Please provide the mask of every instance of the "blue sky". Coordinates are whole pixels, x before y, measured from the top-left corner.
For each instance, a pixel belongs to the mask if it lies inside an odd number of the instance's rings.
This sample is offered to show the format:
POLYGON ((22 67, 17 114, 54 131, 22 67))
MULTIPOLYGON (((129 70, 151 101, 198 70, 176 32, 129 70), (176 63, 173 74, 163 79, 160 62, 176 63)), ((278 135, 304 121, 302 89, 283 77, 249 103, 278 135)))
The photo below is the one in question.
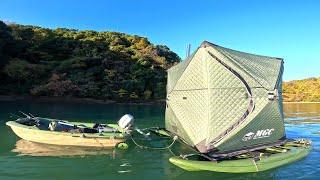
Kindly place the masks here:
POLYGON ((199 1, 147 0, 89 0, 85 1, 59 0, 52 1, 34 0, 25 1, 21 0, 1 0, 0 7, 0 19, 21 24, 29 24, 52 28, 63 27, 78 29, 89 29, 101 31, 118 31, 148 37, 151 42, 158 44, 164 44, 184 58, 187 44, 191 44, 193 51, 204 39, 226 47, 257 54, 281 57, 285 59, 285 67, 284 80, 302 79, 309 77, 320 77, 320 1, 312 0, 245 0, 207 0, 199 1))

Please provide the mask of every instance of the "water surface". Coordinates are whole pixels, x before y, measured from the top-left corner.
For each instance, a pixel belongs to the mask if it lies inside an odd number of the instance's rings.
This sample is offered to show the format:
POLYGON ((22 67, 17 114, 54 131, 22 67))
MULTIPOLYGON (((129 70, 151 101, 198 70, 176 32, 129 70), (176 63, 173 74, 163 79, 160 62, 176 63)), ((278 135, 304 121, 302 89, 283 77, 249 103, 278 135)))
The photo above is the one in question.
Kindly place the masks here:
POLYGON ((164 126, 164 106, 158 105, 112 105, 85 103, 61 103, 26 101, 0 101, 0 179, 102 179, 150 179, 154 180, 161 179, 246 179, 250 178, 269 179, 317 179, 320 173, 320 108, 320 104, 284 104, 287 137, 292 138, 310 138, 313 142, 313 150, 308 157, 296 163, 265 172, 245 174, 234 174, 207 172, 187 172, 169 163, 168 160, 172 155, 168 150, 162 150, 158 151, 141 149, 132 145, 125 151, 111 149, 105 150, 97 150, 93 151, 89 149, 51 146, 28 142, 20 139, 9 128, 5 126, 5 122, 10 119, 10 113, 16 113, 19 111, 29 112, 38 116, 57 118, 87 122, 90 121, 96 121, 104 123, 112 123, 117 121, 124 113, 129 113, 135 115, 135 124, 140 128, 155 126, 164 126))

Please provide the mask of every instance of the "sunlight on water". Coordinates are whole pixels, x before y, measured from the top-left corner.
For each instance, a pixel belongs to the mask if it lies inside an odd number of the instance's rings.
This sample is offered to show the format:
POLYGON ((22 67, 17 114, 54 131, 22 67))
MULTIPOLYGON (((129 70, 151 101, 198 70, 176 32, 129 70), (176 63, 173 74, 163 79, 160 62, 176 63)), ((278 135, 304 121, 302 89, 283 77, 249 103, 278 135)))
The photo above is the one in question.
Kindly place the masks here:
MULTIPOLYGON (((173 155, 169 150, 162 150, 158 151, 142 149, 136 147, 130 142, 128 150, 101 149, 93 149, 79 148, 45 145, 26 141, 18 138, 9 128, 5 126, 5 122, 10 118, 8 113, 15 113, 20 110, 26 112, 30 112, 38 116, 59 118, 87 122, 91 122, 95 121, 103 123, 109 123, 116 122, 124 113, 130 113, 134 115, 136 125, 140 128, 155 126, 164 126, 164 107, 159 105, 155 106, 147 105, 116 105, 86 104, 30 102, 20 101, 14 102, 10 101, 4 102, 0 102, 0 135, 1 139, 0 144, 0 179, 6 179, 10 177, 12 179, 41 179, 51 177, 58 179, 86 179, 90 178, 99 179, 182 179, 184 180, 193 179, 294 179, 298 178, 305 179, 313 179, 318 178, 320 171, 320 104, 285 104, 284 107, 287 138, 307 138, 313 140, 313 150, 307 158, 287 166, 265 172, 246 174, 233 174, 209 172, 187 172, 169 163, 168 159, 173 155)), ((166 144, 164 142, 154 142, 147 140, 144 142, 137 140, 141 143, 146 143, 160 147, 166 144)))

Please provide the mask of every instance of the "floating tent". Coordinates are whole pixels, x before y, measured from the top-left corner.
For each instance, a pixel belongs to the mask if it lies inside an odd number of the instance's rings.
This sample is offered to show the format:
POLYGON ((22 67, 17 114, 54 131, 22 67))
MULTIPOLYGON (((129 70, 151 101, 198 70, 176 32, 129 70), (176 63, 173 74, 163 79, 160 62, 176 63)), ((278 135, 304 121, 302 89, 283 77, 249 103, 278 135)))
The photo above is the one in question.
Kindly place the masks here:
POLYGON ((186 143, 191 146, 195 147, 199 152, 203 153, 216 152, 225 153, 266 146, 269 144, 281 143, 285 138, 285 134, 282 105, 282 85, 283 59, 257 55, 242 52, 222 47, 205 41, 201 45, 196 51, 185 60, 174 66, 168 70, 167 91, 165 126, 167 130, 176 135, 186 143))

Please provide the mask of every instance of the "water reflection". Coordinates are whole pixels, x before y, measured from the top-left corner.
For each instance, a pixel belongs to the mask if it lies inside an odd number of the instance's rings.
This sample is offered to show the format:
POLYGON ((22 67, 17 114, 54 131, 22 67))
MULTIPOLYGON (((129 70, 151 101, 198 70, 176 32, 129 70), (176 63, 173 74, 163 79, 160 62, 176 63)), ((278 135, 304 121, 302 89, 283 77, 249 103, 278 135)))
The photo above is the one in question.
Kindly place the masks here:
MULTIPOLYGON (((313 151, 304 159, 295 163, 265 172, 245 174, 235 174, 208 172, 189 172, 179 168, 171 164, 168 159, 173 156, 170 151, 156 151, 138 148, 131 143, 126 151, 116 150, 97 150, 59 146, 53 146, 34 143, 22 140, 17 141, 18 137, 13 133, 11 129, 5 126, 9 113, 19 110, 41 116, 50 117, 88 122, 88 119, 97 122, 108 122, 112 123, 115 121, 105 121, 109 119, 113 120, 128 112, 136 117, 136 125, 140 128, 155 126, 164 126, 164 107, 160 106, 141 106, 86 104, 30 102, 21 101, 3 102, 0 101, 0 168, 0 180, 5 179, 47 179, 51 177, 58 179, 86 179, 93 177, 96 179, 150 179, 154 180, 161 179, 181 179, 185 180, 192 179, 281 179, 319 179, 320 169, 320 133, 320 122, 320 104, 284 104, 284 110, 286 117, 286 133, 288 138, 302 138, 311 139, 313 143, 313 151)), ((148 142, 139 142, 149 146, 157 146, 161 147, 166 145, 166 143, 152 141, 148 142)))
POLYGON ((320 124, 320 103, 289 103, 284 105, 285 118, 285 123, 288 124, 320 124))
POLYGON ((99 155, 109 155, 113 158, 115 158, 117 152, 113 149, 90 148, 61 146, 50 145, 37 143, 32 142, 21 139, 16 142, 15 147, 12 151, 18 153, 19 156, 78 156, 99 155))

